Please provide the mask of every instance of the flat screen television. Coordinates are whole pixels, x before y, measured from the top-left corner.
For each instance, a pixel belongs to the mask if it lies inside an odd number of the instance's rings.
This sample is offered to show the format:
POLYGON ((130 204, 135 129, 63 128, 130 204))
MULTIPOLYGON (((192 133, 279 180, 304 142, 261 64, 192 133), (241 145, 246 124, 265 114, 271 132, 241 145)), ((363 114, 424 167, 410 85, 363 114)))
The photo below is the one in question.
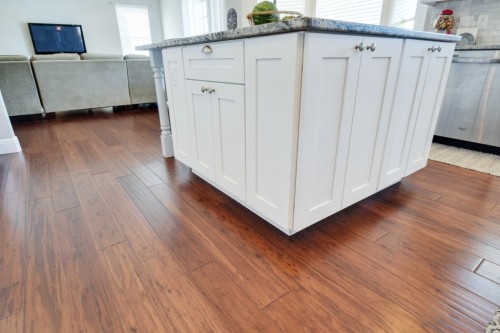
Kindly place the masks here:
POLYGON ((32 41, 36 54, 65 53, 86 53, 86 48, 81 25, 58 24, 28 23, 32 41))

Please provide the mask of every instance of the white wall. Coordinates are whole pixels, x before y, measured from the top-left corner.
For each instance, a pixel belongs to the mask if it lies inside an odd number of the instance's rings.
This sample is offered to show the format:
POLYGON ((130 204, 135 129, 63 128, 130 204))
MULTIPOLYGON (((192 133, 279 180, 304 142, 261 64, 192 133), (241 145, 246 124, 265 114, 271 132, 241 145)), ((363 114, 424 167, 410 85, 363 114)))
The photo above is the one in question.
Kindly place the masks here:
POLYGON ((21 147, 18 140, 13 131, 4 102, 2 95, 0 90, 0 154, 5 154, 17 152, 21 151, 21 147))
MULTIPOLYGON (((234 8, 236 10, 237 14, 237 20, 238 22, 237 27, 240 28, 243 26, 243 22, 248 22, 245 16, 249 12, 243 12, 242 8, 242 0, 223 0, 222 3, 223 4, 222 9, 223 31, 227 29, 227 13, 230 8, 234 8)), ((248 2, 253 4, 253 1, 249 1, 248 2)), ((243 1, 243 2, 247 2, 248 1, 243 1)))
POLYGON ((247 14, 252 12, 255 5, 256 5, 257 1, 251 0, 242 0, 241 8, 242 16, 242 25, 243 27, 247 27, 250 26, 249 22, 246 18, 246 16, 247 14))
POLYGON ((2 96, 1 91, 0 92, 0 141, 14 137, 14 133, 12 128, 2 96))
POLYGON ((88 52, 121 54, 122 52, 114 4, 119 3, 145 5, 149 7, 149 18, 151 27, 152 41, 157 42, 163 40, 163 34, 159 0, 119 0, 115 1, 99 0, 0 0, 0 54, 16 54, 31 56, 34 52, 28 28, 27 22, 40 23, 81 24, 88 52))
POLYGON ((160 0, 161 15, 162 19, 163 29, 163 35, 166 39, 184 37, 183 25, 182 0, 160 0))
POLYGON ((418 30, 422 31, 425 30, 425 25, 427 16, 428 6, 423 4, 419 1, 417 4, 416 13, 415 12, 414 30, 418 30))

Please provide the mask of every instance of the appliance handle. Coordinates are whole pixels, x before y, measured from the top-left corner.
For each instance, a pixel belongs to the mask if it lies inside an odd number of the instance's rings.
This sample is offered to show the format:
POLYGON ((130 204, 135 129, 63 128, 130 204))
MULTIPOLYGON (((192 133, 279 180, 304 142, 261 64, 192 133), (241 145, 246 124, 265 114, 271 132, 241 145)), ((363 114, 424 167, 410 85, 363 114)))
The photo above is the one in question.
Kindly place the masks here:
POLYGON ((452 61, 452 63, 469 63, 473 64, 488 63, 500 63, 500 58, 466 58, 454 57, 452 61))

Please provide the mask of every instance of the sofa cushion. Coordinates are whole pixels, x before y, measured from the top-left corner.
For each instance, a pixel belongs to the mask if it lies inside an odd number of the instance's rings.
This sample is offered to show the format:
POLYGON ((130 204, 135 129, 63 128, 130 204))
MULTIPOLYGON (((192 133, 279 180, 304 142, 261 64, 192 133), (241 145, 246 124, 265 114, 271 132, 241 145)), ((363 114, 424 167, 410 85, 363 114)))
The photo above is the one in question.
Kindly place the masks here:
POLYGON ((27 61, 28 59, 27 57, 20 55, 0 55, 0 61, 27 61))
POLYGON ((80 56, 78 54, 74 53, 58 53, 56 54, 38 55, 34 55, 31 57, 31 61, 43 61, 62 60, 80 60, 80 56))
POLYGON ((149 56, 138 54, 128 54, 124 56, 125 61, 126 60, 133 59, 149 59, 149 56))
POLYGON ((87 53, 83 53, 85 54, 81 54, 81 60, 115 60, 113 59, 121 60, 123 59, 121 55, 111 54, 88 53, 87 53))

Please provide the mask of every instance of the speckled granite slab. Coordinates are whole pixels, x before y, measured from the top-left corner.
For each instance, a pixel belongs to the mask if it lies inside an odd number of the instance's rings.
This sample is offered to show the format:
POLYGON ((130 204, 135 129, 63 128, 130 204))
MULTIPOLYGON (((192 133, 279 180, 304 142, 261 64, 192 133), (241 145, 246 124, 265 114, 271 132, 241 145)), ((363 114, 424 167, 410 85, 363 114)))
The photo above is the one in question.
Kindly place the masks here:
POLYGON ((455 49, 458 50, 500 50, 500 45, 457 45, 455 49))
POLYGON ((434 33, 382 26, 357 23, 333 20, 307 17, 303 17, 287 21, 283 21, 255 26, 248 27, 196 36, 183 38, 170 39, 157 43, 137 47, 138 50, 148 50, 195 44, 228 40, 299 31, 311 31, 331 33, 342 33, 366 35, 401 38, 406 38, 446 42, 457 42, 461 40, 461 36, 434 33))

